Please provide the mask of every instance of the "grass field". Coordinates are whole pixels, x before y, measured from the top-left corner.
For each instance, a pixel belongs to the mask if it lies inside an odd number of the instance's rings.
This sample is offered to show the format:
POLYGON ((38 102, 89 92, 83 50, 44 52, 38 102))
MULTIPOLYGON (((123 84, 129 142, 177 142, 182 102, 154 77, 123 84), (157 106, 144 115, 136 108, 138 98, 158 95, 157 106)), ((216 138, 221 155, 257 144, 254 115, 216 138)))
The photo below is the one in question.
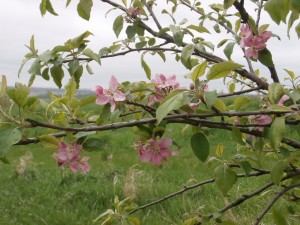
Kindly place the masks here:
MULTIPOLYGON (((87 175, 75 174, 57 167, 55 161, 52 157, 53 151, 44 148, 42 144, 35 144, 24 146, 16 146, 11 149, 7 157, 11 164, 0 164, 0 225, 34 225, 38 224, 59 225, 84 225, 93 224, 92 220, 108 208, 112 208, 114 195, 122 199, 128 196, 136 196, 135 202, 140 206, 162 197, 189 185, 212 178, 212 170, 208 168, 206 164, 202 164, 192 153, 189 142, 190 132, 182 133, 182 126, 176 125, 169 128, 165 135, 176 140, 180 147, 172 147, 180 153, 180 155, 169 159, 166 163, 158 167, 139 162, 137 153, 131 147, 135 140, 135 136, 130 128, 113 131, 108 131, 99 133, 102 143, 95 151, 85 153, 85 155, 90 156, 92 169, 87 175)), ((223 197, 220 191, 212 184, 186 192, 162 203, 137 212, 133 214, 141 220, 141 224, 150 225, 164 225, 181 224, 185 219, 197 214, 208 214, 222 208, 227 203, 242 195, 253 191, 264 184, 270 178, 267 174, 265 177, 254 177, 247 179, 240 178, 227 197, 223 197)), ((238 222, 235 224, 252 224, 255 219, 273 196, 274 191, 264 193, 265 197, 259 196, 254 198, 229 212, 222 218, 228 218, 238 222)), ((217 144, 221 143, 225 145, 223 159, 231 152, 236 151, 235 144, 231 139, 229 131, 216 131, 209 136, 211 143, 211 151, 210 156, 214 156, 217 144)), ((272 224, 271 215, 267 215, 263 224, 272 224)), ((263 168, 268 169, 268 162, 263 162, 263 168)), ((215 224, 212 219, 211 224, 215 224)))

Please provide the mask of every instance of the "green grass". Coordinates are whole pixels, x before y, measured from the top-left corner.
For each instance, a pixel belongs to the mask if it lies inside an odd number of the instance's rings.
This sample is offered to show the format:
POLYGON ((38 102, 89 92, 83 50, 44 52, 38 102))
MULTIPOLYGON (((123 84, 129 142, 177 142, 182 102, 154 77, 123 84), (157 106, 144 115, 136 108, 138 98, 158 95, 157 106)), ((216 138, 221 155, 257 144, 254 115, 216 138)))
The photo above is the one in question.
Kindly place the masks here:
MULTIPOLYGON (((103 144, 93 151, 83 153, 91 158, 90 162, 92 167, 91 172, 84 176, 80 174, 73 174, 69 171, 57 167, 52 155, 54 151, 47 149, 41 144, 34 144, 26 146, 15 146, 8 152, 7 159, 12 163, 8 165, 0 164, 0 225, 27 225, 38 224, 61 225, 74 225, 93 224, 92 220, 107 209, 112 207, 115 194, 121 199, 130 196, 136 196, 135 202, 139 205, 145 204, 181 189, 185 186, 209 179, 213 176, 212 172, 215 164, 210 169, 207 164, 202 164, 193 154, 189 146, 190 130, 185 133, 181 132, 183 126, 175 125, 169 127, 166 136, 173 138, 180 147, 174 149, 181 154, 177 157, 170 158, 166 163, 158 167, 140 162, 136 151, 131 147, 135 140, 132 130, 128 128, 119 130, 102 132, 98 134, 103 144), (27 156, 25 171, 17 173, 21 158, 27 156)), ((270 177, 254 177, 247 179, 239 179, 225 199, 213 183, 184 193, 162 203, 140 211, 134 214, 146 225, 182 224, 182 221, 190 216, 200 214, 208 214, 224 207, 226 203, 233 201, 238 197, 253 191, 264 184, 270 177)), ((254 198, 234 209, 223 217, 235 219, 240 224, 251 224, 272 197, 274 192, 265 193, 266 198, 260 196, 254 198)), ((214 152, 217 144, 221 143, 225 145, 223 157, 225 160, 236 151, 235 143, 230 139, 230 132, 220 130, 212 132, 209 137, 211 142, 211 151, 210 156, 215 156, 214 152)), ((264 220, 265 224, 272 224, 270 214, 264 220)), ((269 168, 268 161, 263 161, 263 168, 269 168)), ((212 220, 211 224, 215 224, 212 220)))

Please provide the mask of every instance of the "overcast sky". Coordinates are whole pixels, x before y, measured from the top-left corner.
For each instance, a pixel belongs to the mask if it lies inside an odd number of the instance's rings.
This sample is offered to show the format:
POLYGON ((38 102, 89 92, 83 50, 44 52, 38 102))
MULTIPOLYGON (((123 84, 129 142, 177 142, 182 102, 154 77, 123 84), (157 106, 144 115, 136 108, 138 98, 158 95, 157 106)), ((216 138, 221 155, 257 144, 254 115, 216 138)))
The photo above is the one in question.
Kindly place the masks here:
MULTIPOLYGON (((41 53, 63 43, 70 38, 75 37, 88 30, 92 32, 95 36, 90 36, 90 46, 96 53, 101 48, 109 45, 116 39, 112 30, 112 23, 117 14, 114 12, 110 14, 105 18, 105 13, 109 8, 104 4, 99 1, 94 1, 95 6, 92 12, 90 21, 85 21, 78 16, 76 10, 76 4, 79 2, 73 0, 70 7, 65 8, 65 0, 52 0, 53 5, 59 16, 54 16, 47 14, 42 18, 39 9, 40 0, 17 0, 4 1, 0 1, 0 27, 1 31, 0 40, 0 74, 6 75, 10 86, 17 82, 27 83, 29 78, 28 67, 24 68, 20 78, 17 77, 19 67, 24 56, 28 51, 24 45, 29 43, 30 38, 34 33, 35 39, 35 44, 41 53)), ((102 84, 106 85, 111 75, 115 75, 121 82, 127 80, 134 81, 147 79, 141 67, 138 54, 132 54, 130 55, 107 59, 103 59, 101 67, 96 64, 92 64, 94 75, 85 74, 82 79, 81 84, 81 88, 93 88, 98 84, 102 84)), ((290 41, 286 37, 285 27, 281 28, 275 25, 271 25, 271 30, 282 38, 282 42, 273 37, 268 43, 268 47, 273 53, 273 57, 280 77, 286 76, 282 68, 293 70, 300 75, 300 45, 293 30, 290 41)), ((150 66, 153 74, 162 73, 169 75, 176 74, 182 83, 187 84, 188 82, 183 79, 183 75, 189 72, 180 63, 176 63, 173 56, 168 58, 166 64, 157 56, 145 58, 147 62, 150 66)), ((51 87, 55 87, 54 82, 48 82, 38 77, 33 86, 51 87)), ((245 63, 242 55, 236 54, 234 60, 245 63)), ((169 20, 163 17, 162 23, 166 22, 165 26, 168 25, 169 20)), ((64 85, 67 82, 69 74, 65 73, 64 85)), ((190 13, 187 11, 182 11, 182 18, 190 13)), ((216 40, 213 35, 209 40, 216 40)), ((216 83, 211 85, 216 87, 216 83)), ((213 1, 204 1, 208 3, 213 1)), ((223 54, 221 57, 225 58, 223 54)))

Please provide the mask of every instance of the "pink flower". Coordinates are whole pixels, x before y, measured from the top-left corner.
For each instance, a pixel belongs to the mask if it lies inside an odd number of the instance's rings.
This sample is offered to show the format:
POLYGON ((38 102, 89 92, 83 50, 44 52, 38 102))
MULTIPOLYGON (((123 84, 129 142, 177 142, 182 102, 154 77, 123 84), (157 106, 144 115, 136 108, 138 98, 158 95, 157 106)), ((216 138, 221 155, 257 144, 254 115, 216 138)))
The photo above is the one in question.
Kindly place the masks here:
POLYGON ((73 173, 80 171, 84 173, 86 173, 90 170, 90 166, 87 162, 89 158, 87 157, 80 158, 80 153, 82 150, 82 146, 75 143, 69 144, 60 141, 59 146, 57 153, 54 154, 54 158, 55 158, 59 167, 63 166, 68 167, 70 168, 73 173))
POLYGON ((283 95, 278 102, 278 105, 284 105, 284 102, 289 99, 291 98, 287 95, 283 95))
POLYGON ((250 123, 254 124, 267 125, 271 123, 272 122, 272 118, 270 116, 266 115, 260 115, 256 116, 249 116, 248 120, 249 120, 250 123))
POLYGON ((118 90, 118 84, 119 84, 117 80, 113 75, 109 83, 109 89, 105 90, 102 86, 97 86, 95 90, 95 91, 97 95, 96 104, 100 105, 104 105, 108 103, 111 105, 111 112, 113 112, 114 111, 116 106, 116 102, 120 101, 124 101, 126 98, 125 94, 118 90))
POLYGON ((242 37, 240 44, 241 47, 243 48, 247 48, 245 54, 246 57, 252 57, 255 59, 257 59, 260 51, 266 48, 266 43, 272 35, 272 32, 268 31, 260 31, 258 35, 254 35, 251 30, 248 24, 243 24, 241 28, 240 36, 242 37))
POLYGON ((130 7, 127 11, 128 15, 134 18, 141 14, 142 14, 142 10, 137 7, 130 7))
POLYGON ((173 75, 169 77, 164 76, 166 75, 161 74, 155 76, 155 79, 152 79, 152 83, 156 84, 155 90, 156 94, 149 97, 149 103, 152 104, 156 102, 161 102, 163 99, 165 97, 173 90, 179 87, 179 83, 176 80, 176 75, 173 75))
POLYGON ((139 143, 135 145, 135 147, 139 152, 139 156, 142 162, 151 162, 153 165, 157 166, 159 165, 169 157, 178 155, 178 153, 170 151, 169 147, 172 145, 172 139, 168 138, 163 138, 159 140, 151 139, 144 146, 140 141, 139 143))

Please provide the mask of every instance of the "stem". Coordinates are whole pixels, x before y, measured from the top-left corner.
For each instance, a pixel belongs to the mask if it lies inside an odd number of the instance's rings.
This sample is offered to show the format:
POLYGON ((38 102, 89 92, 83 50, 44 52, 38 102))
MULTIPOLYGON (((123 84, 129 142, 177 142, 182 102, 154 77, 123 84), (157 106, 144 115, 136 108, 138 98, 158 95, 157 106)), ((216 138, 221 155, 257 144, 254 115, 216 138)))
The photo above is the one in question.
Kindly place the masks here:
POLYGON ((275 196, 269 204, 263 211, 257 219, 255 223, 254 224, 254 225, 258 225, 265 215, 272 207, 278 199, 282 196, 288 191, 292 189, 300 186, 300 183, 297 183, 287 186, 275 195, 275 196))
MULTIPOLYGON (((139 207, 136 209, 130 212, 130 214, 132 214, 142 209, 144 209, 156 204, 160 203, 178 195, 179 195, 187 191, 201 186, 215 182, 215 179, 213 178, 211 179, 194 184, 195 185, 186 186, 182 189, 180 190, 163 197, 159 199, 144 205, 139 207)), ((269 174, 269 171, 257 171, 259 172, 254 172, 249 174, 248 176, 259 176, 267 174, 269 174)), ((247 175, 245 174, 239 174, 236 176, 241 177, 247 177, 247 175)))

